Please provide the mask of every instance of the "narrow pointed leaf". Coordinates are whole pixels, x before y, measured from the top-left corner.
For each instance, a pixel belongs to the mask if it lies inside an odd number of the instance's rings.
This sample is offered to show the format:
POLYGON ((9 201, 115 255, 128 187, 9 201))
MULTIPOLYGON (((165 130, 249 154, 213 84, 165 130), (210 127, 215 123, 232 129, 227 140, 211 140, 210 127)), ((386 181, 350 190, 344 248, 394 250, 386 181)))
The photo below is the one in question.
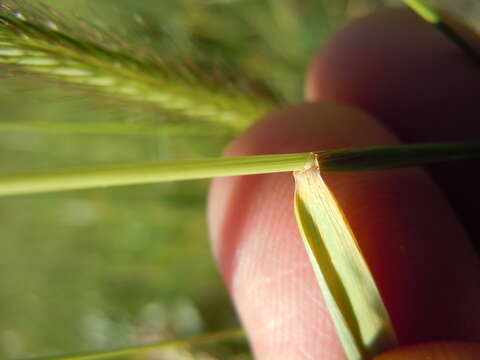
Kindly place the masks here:
POLYGON ((480 50, 476 49, 473 44, 471 44, 459 33, 445 21, 440 13, 427 4, 422 0, 403 0, 406 5, 408 6, 427 22, 432 24, 455 44, 468 56, 476 63, 480 65, 480 50))
POLYGON ((295 213, 308 255, 345 352, 349 360, 367 360, 384 351, 397 345, 395 334, 388 314, 370 271, 357 244, 355 237, 345 217, 335 199, 322 179, 319 168, 318 155, 313 155, 312 160, 307 169, 294 172, 296 184, 295 203, 295 213))
POLYGON ((199 345, 214 342, 224 341, 229 339, 243 337, 244 333, 242 329, 232 329, 215 333, 202 335, 200 336, 183 339, 174 340, 153 344, 143 345, 119 349, 105 351, 85 353, 59 355, 24 359, 20 360, 96 360, 114 358, 128 356, 155 350, 159 350, 174 347, 199 345))

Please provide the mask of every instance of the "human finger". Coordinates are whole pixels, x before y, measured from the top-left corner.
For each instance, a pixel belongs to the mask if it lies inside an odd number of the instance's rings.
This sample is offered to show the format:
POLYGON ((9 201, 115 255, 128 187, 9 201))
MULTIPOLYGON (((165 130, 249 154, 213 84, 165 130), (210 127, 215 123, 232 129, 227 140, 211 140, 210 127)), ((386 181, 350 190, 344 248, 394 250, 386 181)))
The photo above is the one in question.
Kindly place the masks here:
MULTIPOLYGON (((420 169, 344 174, 325 174, 326 180, 348 219, 375 278, 391 316, 401 344, 440 339, 480 340, 480 310, 477 305, 480 298, 479 264, 460 225, 440 191, 420 169)), ((218 179, 213 182, 209 200, 209 220, 213 249, 258 359, 290 359, 303 358, 344 359, 343 353, 306 255, 293 215, 293 198, 294 186, 291 174, 272 174, 218 179)), ((232 144, 227 152, 229 156, 308 151, 342 147, 396 144, 398 140, 370 116, 348 107, 317 103, 296 106, 273 113, 255 125, 232 144)))
MULTIPOLYGON (((358 107, 372 114, 405 143, 447 141, 480 140, 480 67, 469 58, 453 43, 435 28, 407 9, 388 9, 356 21, 333 36, 312 63, 307 79, 306 96, 311 101, 333 101, 358 107)), ((427 167, 430 174, 445 194, 480 251, 480 231, 477 216, 480 199, 480 178, 480 161, 467 161, 427 167)), ((470 30, 457 24, 456 28, 475 47, 480 47, 480 39, 470 30)))

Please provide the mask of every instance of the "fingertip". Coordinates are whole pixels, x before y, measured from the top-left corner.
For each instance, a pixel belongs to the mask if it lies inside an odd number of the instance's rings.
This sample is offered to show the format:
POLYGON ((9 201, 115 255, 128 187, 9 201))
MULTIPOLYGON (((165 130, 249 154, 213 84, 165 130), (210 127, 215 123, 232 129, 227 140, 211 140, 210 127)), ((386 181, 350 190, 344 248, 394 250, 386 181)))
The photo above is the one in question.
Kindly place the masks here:
MULTIPOLYGON (((334 35, 314 60, 307 77, 306 96, 310 101, 333 101, 357 107, 371 114, 404 143, 413 143, 447 141, 477 141, 480 137, 480 110, 478 94, 480 94, 480 71, 477 63, 473 61, 455 44, 435 27, 425 21, 408 9, 386 9, 355 21, 334 35)), ((457 162, 429 166, 428 171, 445 194, 480 253, 480 229, 477 224, 477 205, 480 200, 480 172, 473 170, 480 166, 480 161, 473 160, 466 162, 457 162)), ((474 47, 480 48, 480 38, 468 28, 448 18, 448 23, 474 47)))
MULTIPOLYGON (((226 156, 239 156, 304 152, 330 148, 341 147, 359 146, 375 142, 379 144, 393 142, 393 137, 389 134, 368 115, 358 110, 345 106, 341 106, 330 103, 313 103, 288 107, 273 112, 247 130, 244 134, 229 145, 224 154, 226 156), (355 134, 364 134, 357 138, 355 134)), ((222 254, 225 245, 221 240, 234 229, 241 229, 241 218, 240 213, 230 214, 230 208, 242 207, 242 214, 246 213, 253 196, 248 194, 255 193, 264 181, 279 181, 283 187, 288 184, 289 192, 286 196, 289 206, 293 195, 293 177, 289 174, 282 174, 236 177, 215 179, 212 183, 209 195, 208 210, 209 225, 214 252, 222 265, 223 261, 222 254), (231 217, 230 229, 225 226, 225 219, 231 217)))
MULTIPOLYGON (((477 95, 480 91, 480 73, 477 65, 455 44, 435 27, 425 21, 408 9, 384 9, 371 15, 353 22, 344 29, 336 33, 313 61, 306 80, 306 98, 310 101, 333 101, 347 104, 361 108, 376 117, 404 141, 427 141, 440 137, 446 140, 464 140, 477 137, 480 126, 476 120, 480 114, 477 95), (462 121, 462 127, 458 126, 458 121, 462 121)), ((456 25, 463 36, 468 38, 473 46, 480 46, 480 40, 468 29, 462 26, 456 25)))
POLYGON ((306 78, 306 89, 305 96, 310 101, 327 100, 325 99, 343 100, 347 103, 354 103, 361 100, 360 92, 370 94, 375 89, 369 89, 368 84, 377 85, 391 82, 398 75, 403 76, 413 64, 426 58, 432 59, 434 53, 450 46, 448 42, 444 42, 441 36, 431 25, 424 22, 408 9, 397 9, 385 8, 365 17, 357 19, 335 34, 313 60, 306 78), (405 61, 407 56, 410 61, 405 61), (415 34, 414 40, 411 34, 415 34))
MULTIPOLYGON (((465 235, 446 201, 431 180, 419 169, 347 174, 325 174, 326 180, 348 219, 366 259, 370 266, 392 318, 402 345, 438 339, 480 340, 480 313, 477 305, 480 297, 479 266, 465 235)), ((332 359, 345 359, 299 235, 293 211, 294 183, 291 174, 270 174, 217 179, 213 182, 209 200, 209 220, 214 252, 258 359, 289 359, 306 357, 332 359)), ((312 103, 286 108, 268 115, 233 143, 227 152, 230 156, 311 151, 332 148, 396 144, 397 140, 373 118, 355 109, 331 104, 312 103)))
MULTIPOLYGON (((299 234, 293 211, 294 180, 291 174, 285 173, 216 179, 212 184, 209 200, 209 220, 213 248, 221 270, 258 359, 275 359, 322 358, 332 360, 344 360, 344 354, 312 271, 299 234)), ((255 125, 229 147, 226 154, 233 156, 274 153, 289 153, 336 147, 360 146, 375 142, 387 143, 393 139, 367 115, 353 109, 330 104, 304 104, 275 111, 255 125), (355 138, 361 131, 365 136, 355 138)))

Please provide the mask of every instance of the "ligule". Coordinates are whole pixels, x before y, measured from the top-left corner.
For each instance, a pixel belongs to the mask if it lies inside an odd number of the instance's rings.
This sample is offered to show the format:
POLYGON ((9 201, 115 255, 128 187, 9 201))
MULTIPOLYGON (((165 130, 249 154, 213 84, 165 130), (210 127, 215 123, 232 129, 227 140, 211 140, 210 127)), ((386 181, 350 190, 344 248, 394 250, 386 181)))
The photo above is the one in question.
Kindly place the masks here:
POLYGON ((389 316, 371 273, 358 246, 354 235, 346 219, 334 197, 323 180, 319 169, 318 156, 314 154, 307 169, 294 172, 296 185, 295 198, 295 212, 298 224, 310 261, 346 354, 349 360, 367 360, 380 353, 397 345, 396 337, 389 316))

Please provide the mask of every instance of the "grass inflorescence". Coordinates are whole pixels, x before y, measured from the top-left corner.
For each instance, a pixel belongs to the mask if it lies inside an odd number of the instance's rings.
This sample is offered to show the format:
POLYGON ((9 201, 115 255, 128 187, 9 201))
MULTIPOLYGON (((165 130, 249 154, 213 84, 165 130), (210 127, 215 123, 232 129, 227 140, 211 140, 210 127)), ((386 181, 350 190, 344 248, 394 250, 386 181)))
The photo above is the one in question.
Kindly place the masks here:
POLYGON ((181 124, 189 121, 204 122, 212 126, 219 125, 238 130, 247 126, 277 103, 277 98, 267 87, 241 74, 232 74, 227 71, 209 69, 207 63, 201 66, 177 59, 173 61, 160 57, 138 58, 122 48, 111 48, 102 42, 96 43, 91 39, 71 34, 68 28, 45 16, 36 16, 33 4, 26 13, 20 7, 1 2, 0 7, 0 63, 5 70, 24 74, 47 80, 51 80, 86 90, 90 93, 103 96, 109 99, 152 105, 166 113, 169 122, 175 121, 181 124))

